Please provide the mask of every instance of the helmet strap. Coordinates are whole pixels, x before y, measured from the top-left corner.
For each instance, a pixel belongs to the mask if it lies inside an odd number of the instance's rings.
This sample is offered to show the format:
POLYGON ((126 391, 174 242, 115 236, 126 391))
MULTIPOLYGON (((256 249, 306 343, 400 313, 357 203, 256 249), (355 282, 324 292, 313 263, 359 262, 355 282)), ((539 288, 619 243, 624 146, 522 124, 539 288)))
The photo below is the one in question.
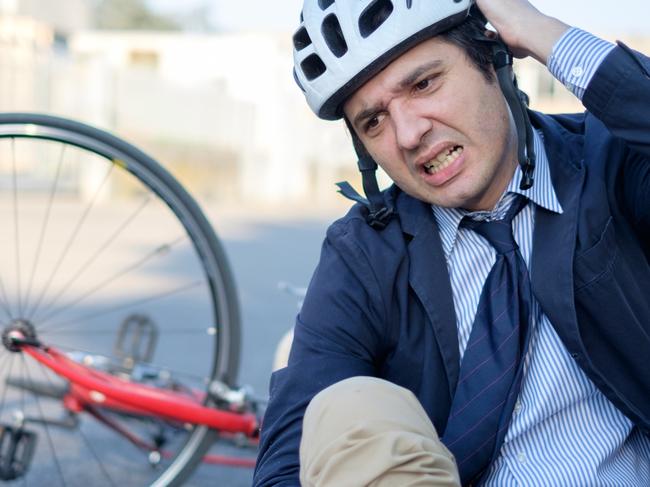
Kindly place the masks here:
POLYGON ((524 92, 518 89, 515 77, 512 68, 513 57, 507 46, 499 39, 488 39, 492 44, 493 64, 500 87, 507 102, 514 119, 518 142, 517 150, 518 154, 518 160, 522 173, 522 177, 519 189, 524 190, 531 188, 534 181, 535 158, 533 130, 529 117, 527 107, 528 99, 524 92))
POLYGON ((369 225, 378 230, 382 230, 387 225, 394 213, 393 208, 386 204, 385 198, 379 188, 376 176, 377 164, 365 148, 348 120, 345 116, 344 118, 345 122, 350 132, 355 150, 358 158, 358 167, 361 173, 363 187, 366 198, 364 198, 347 182, 341 182, 337 183, 340 193, 347 198, 362 204, 367 208, 368 212, 366 218, 369 225))
MULTIPOLYGON (((484 35, 474 39, 479 42, 488 42, 492 47, 492 62, 500 86, 514 119, 518 142, 518 162, 522 172, 522 178, 520 184, 520 190, 530 189, 534 182, 534 171, 536 159, 534 148, 533 128, 528 115, 528 96, 518 88, 516 78, 512 69, 513 55, 505 43, 498 37, 489 37, 484 35)), ((487 19, 475 3, 471 10, 470 15, 476 17, 486 24, 487 19)))

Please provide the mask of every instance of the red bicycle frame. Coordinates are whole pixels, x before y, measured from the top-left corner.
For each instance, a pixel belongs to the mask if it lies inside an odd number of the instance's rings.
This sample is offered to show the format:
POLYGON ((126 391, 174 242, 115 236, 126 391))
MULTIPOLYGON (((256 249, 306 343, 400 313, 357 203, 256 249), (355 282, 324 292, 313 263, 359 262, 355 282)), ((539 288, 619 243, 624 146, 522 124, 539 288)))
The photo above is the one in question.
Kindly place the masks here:
MULTIPOLYGON (((74 412, 89 411, 92 415, 96 406, 122 412, 144 416, 157 417, 172 421, 202 425, 227 433, 242 433, 249 438, 256 439, 259 429, 259 423, 255 414, 224 411, 202 405, 202 398, 197 394, 162 389, 147 385, 135 383, 83 365, 76 362, 52 347, 22 344, 22 350, 39 362, 70 382, 71 387, 63 400, 65 407, 74 412)), ((254 460, 210 455, 203 459, 208 462, 250 467, 254 466, 254 460)), ((104 419, 98 418, 128 438, 128 432, 104 419)), ((129 437, 135 443, 141 443, 136 439, 129 437)))

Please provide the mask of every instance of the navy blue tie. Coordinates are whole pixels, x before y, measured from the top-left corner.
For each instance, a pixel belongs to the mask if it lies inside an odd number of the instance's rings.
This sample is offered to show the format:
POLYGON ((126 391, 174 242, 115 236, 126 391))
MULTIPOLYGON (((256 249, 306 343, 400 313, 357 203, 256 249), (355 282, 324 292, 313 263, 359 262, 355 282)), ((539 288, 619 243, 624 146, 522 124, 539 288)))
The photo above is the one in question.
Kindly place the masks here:
POLYGON ((473 325, 460 368, 458 384, 452 403, 447 425, 442 440, 455 457, 463 485, 476 482, 491 462, 503 441, 520 387, 522 371, 522 358, 526 349, 532 296, 527 268, 512 234, 512 219, 526 204, 528 200, 519 195, 513 202, 503 220, 482 222, 464 219, 461 223, 484 237, 495 249, 497 254, 496 261, 484 284, 473 325))

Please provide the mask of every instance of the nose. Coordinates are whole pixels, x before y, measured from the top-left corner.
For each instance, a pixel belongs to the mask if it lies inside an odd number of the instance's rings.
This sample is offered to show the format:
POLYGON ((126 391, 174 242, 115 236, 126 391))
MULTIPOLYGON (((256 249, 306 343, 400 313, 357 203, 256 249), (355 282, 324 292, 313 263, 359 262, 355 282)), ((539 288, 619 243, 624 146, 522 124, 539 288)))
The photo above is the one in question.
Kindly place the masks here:
POLYGON ((397 143, 401 149, 409 151, 417 150, 425 134, 431 130, 432 126, 431 120, 422 114, 411 104, 407 102, 395 103, 390 109, 390 115, 394 128, 397 143))

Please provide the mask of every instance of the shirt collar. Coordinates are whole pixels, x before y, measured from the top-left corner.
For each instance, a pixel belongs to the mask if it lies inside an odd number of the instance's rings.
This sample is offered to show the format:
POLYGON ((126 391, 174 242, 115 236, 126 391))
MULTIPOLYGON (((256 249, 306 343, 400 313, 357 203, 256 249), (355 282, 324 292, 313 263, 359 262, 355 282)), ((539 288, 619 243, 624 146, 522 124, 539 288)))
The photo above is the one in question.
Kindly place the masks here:
POLYGON ((548 160, 543 142, 543 136, 537 130, 533 130, 534 136, 533 140, 536 157, 535 178, 532 188, 523 191, 518 188, 523 174, 518 166, 509 184, 504 193, 493 210, 472 212, 456 208, 448 208, 432 205, 433 212, 437 221, 445 254, 448 259, 454 246, 461 220, 468 215, 478 219, 497 219, 501 218, 510 205, 514 193, 524 195, 535 204, 555 213, 561 214, 563 210, 557 198, 551 179, 548 160))

